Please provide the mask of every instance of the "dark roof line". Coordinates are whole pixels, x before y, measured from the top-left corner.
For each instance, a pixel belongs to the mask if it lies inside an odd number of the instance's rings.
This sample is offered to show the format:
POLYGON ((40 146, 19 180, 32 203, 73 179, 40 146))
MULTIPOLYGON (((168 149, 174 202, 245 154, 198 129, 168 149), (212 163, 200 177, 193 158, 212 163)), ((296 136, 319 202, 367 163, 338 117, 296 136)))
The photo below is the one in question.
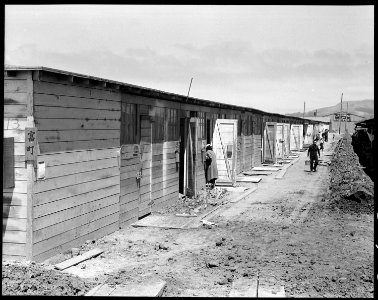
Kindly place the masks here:
POLYGON ((100 81, 121 86, 127 88, 132 92, 134 90, 144 91, 148 91, 156 94, 161 97, 168 96, 176 98, 177 99, 166 99, 173 101, 180 101, 184 100, 186 103, 186 99, 190 100, 193 104, 209 106, 216 106, 220 108, 224 108, 244 110, 251 112, 265 114, 263 115, 277 116, 291 119, 311 121, 314 122, 322 122, 309 119, 305 119, 291 116, 282 115, 277 113, 271 113, 256 109, 253 108, 240 106, 213 101, 190 97, 182 95, 159 90, 140 86, 108 79, 72 72, 41 66, 25 66, 5 65, 4 68, 5 71, 42 71, 70 76, 73 76, 96 81, 100 81))

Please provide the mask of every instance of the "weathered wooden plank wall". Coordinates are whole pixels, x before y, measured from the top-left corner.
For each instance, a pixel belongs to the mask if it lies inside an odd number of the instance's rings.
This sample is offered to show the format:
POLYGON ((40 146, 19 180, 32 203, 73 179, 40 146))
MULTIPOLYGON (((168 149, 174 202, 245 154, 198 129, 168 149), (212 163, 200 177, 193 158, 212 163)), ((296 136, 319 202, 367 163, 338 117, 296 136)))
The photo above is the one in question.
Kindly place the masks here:
POLYGON ((33 255, 35 260, 40 261, 58 253, 79 245, 89 239, 97 238, 115 231, 119 228, 120 198, 120 168, 119 163, 120 127, 121 97, 119 92, 97 86, 74 83, 62 80, 56 80, 47 74, 42 74, 34 83, 34 110, 35 122, 38 129, 38 139, 40 151, 38 158, 39 165, 44 162, 45 168, 45 176, 37 180, 34 187, 33 224, 33 255))
POLYGON ((178 196, 179 184, 179 171, 176 167, 175 156, 176 145, 177 141, 170 141, 159 144, 153 145, 154 157, 158 167, 157 171, 153 172, 152 178, 153 182, 151 187, 151 191, 152 211, 160 209, 167 206, 172 203, 176 200, 178 196))
POLYGON ((4 138, 13 138, 14 142, 13 147, 13 153, 7 153, 8 157, 3 157, 3 161, 13 160, 13 164, 3 165, 3 176, 9 176, 12 172, 13 180, 6 181, 6 186, 3 186, 3 229, 2 233, 3 241, 3 258, 21 260, 26 259, 27 227, 27 171, 25 161, 25 131, 27 116, 28 93, 32 93, 31 78, 30 73, 26 72, 20 72, 11 76, 5 72, 4 79, 4 138))

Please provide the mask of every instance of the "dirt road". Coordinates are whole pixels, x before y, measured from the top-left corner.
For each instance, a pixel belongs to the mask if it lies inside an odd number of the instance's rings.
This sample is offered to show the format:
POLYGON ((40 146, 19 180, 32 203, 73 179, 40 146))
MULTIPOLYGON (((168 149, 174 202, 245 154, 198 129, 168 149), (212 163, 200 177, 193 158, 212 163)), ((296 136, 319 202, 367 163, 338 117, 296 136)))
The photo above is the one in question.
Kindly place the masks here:
MULTIPOLYGON (((238 202, 228 204, 218 210, 217 214, 208 220, 218 225, 210 229, 203 227, 195 229, 126 228, 96 241, 83 245, 82 250, 98 247, 105 251, 101 256, 84 262, 65 271, 96 283, 106 282, 110 285, 122 285, 148 278, 160 278, 168 283, 162 296, 192 296, 225 297, 229 295, 233 282, 240 278, 255 279, 258 272, 260 285, 284 286, 286 297, 373 297, 373 214, 352 214, 329 207, 327 198, 329 178, 329 166, 318 166, 318 172, 308 172, 309 166, 305 166, 306 153, 301 151, 299 160, 289 168, 282 179, 275 179, 273 175, 264 176, 256 191, 238 202)), ((325 143, 325 152, 336 144, 325 143)), ((247 187, 254 184, 242 183, 247 187)))

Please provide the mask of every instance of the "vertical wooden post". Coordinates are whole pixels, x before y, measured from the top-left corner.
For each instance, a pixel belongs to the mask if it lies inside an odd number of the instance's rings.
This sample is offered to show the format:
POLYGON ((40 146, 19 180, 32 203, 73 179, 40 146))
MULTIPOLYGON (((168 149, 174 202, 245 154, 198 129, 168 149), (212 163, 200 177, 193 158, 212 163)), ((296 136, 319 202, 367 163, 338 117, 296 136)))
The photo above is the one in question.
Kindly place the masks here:
MULTIPOLYGON (((35 173, 36 161, 32 161, 28 160, 30 161, 26 161, 27 175, 27 216, 26 239, 26 246, 25 244, 26 258, 28 260, 33 260, 33 208, 34 188, 34 184, 36 176, 35 173)), ((27 81, 27 127, 35 127, 34 120, 34 112, 33 89, 33 81, 32 72, 30 72, 27 81)), ((36 150, 38 156, 39 150, 38 148, 34 150, 36 150)))

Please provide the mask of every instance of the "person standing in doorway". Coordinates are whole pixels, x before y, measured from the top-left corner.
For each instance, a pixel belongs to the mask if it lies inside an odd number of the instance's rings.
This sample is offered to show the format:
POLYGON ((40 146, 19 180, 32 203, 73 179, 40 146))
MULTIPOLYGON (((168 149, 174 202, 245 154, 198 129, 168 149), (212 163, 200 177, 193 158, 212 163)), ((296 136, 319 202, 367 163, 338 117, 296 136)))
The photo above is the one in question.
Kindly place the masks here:
POLYGON ((218 172, 215 152, 212 150, 212 146, 209 144, 207 144, 206 147, 205 163, 205 167, 206 183, 210 183, 211 188, 212 190, 215 186, 215 182, 218 177, 218 172))
POLYGON ((316 143, 316 140, 314 140, 312 145, 309 146, 307 156, 311 157, 310 158, 310 170, 311 172, 315 172, 318 164, 318 157, 320 157, 320 152, 319 148, 316 143))
POLYGON ((319 141, 320 145, 320 149, 323 153, 324 147, 324 139, 322 138, 321 137, 319 141))

